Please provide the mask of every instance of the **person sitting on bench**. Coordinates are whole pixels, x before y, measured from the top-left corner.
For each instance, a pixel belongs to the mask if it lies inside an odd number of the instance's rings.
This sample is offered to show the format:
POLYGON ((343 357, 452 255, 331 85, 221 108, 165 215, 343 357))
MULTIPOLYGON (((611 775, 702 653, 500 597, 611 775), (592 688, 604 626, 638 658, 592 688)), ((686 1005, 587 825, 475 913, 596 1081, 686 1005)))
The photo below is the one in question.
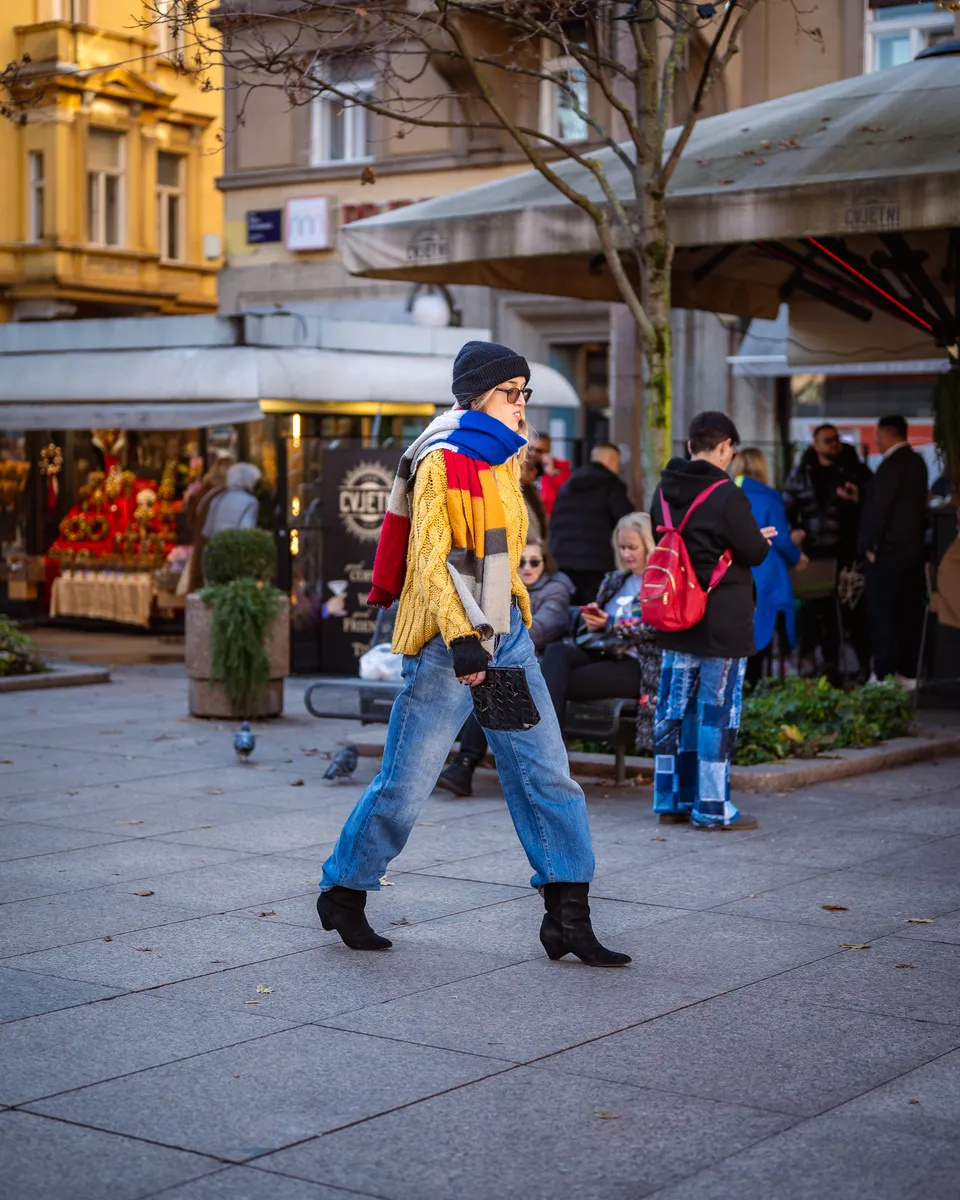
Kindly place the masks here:
POLYGON ((598 699, 635 698, 639 702, 635 745, 646 750, 653 747, 653 718, 658 694, 661 652, 654 644, 654 631, 641 622, 639 594, 643 572, 654 545, 650 515, 635 511, 620 519, 614 532, 613 545, 619 568, 604 576, 595 603, 582 608, 575 639, 549 645, 543 663, 544 678, 563 729, 567 701, 585 701, 598 699))
MULTIPOLYGON (((563 637, 569 629, 569 610, 575 591, 572 581, 558 569, 543 540, 528 534, 526 545, 519 561, 518 573, 529 594, 532 618, 529 632, 538 656, 542 655, 548 644, 563 637)), ((487 739, 475 717, 470 715, 461 733, 460 750, 438 778, 437 786, 459 797, 471 797, 473 772, 486 755, 487 739)))

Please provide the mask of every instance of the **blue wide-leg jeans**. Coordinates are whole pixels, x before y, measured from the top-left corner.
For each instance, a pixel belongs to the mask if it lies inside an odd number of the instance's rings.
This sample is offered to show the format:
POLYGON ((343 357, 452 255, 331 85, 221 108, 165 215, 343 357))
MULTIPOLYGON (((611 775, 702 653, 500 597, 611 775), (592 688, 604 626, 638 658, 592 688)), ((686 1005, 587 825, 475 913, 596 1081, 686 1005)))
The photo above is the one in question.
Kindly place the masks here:
POLYGON ((665 650, 662 662, 659 696, 655 719, 654 813, 688 814, 694 826, 733 825, 740 813, 730 799, 730 764, 740 724, 746 659, 703 657, 665 650))
MULTIPOLYGON (((424 800, 435 786, 452 744, 473 707, 470 688, 456 681, 450 652, 437 635, 416 655, 403 657, 404 688, 393 705, 380 772, 362 795, 345 824, 332 853, 322 868, 321 890, 338 885, 357 890, 378 890, 389 863, 404 848, 424 800)), ((559 725, 530 638, 517 607, 511 609, 511 632, 496 638, 492 667, 523 667, 541 721, 531 729, 523 732, 487 732, 511 817, 534 874, 530 883, 535 887, 554 882, 590 882, 594 871, 594 859, 583 791, 571 776, 559 725)))

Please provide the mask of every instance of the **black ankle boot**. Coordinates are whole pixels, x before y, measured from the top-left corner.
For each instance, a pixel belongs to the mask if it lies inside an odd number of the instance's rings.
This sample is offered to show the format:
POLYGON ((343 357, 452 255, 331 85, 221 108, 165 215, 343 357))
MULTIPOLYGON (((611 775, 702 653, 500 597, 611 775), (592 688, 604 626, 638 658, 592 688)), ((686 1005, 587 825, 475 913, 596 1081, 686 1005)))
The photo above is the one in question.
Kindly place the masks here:
POLYGON ((477 765, 475 756, 463 750, 456 755, 451 763, 443 770, 437 781, 437 786, 449 791, 459 797, 472 797, 472 777, 477 765))
POLYGON ((392 947, 392 942, 376 934, 369 924, 364 914, 367 892, 335 886, 320 894, 317 901, 317 911, 324 930, 336 930, 343 941, 349 948, 357 950, 385 950, 392 947))
POLYGON ((596 937, 592 929, 588 899, 589 884, 585 883, 553 883, 542 886, 546 912, 540 929, 540 939, 550 959, 555 961, 572 952, 587 965, 602 967, 625 966, 633 960, 628 955, 606 949, 596 937))

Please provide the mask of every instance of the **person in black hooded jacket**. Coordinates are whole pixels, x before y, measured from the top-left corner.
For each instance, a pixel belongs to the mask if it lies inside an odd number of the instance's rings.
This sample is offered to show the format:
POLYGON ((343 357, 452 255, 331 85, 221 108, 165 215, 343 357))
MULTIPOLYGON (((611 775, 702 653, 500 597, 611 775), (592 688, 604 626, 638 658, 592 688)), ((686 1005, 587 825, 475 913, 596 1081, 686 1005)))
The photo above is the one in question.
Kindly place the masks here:
POLYGON ((558 491, 550 520, 550 550, 559 568, 575 585, 577 605, 593 603, 604 576, 615 568, 611 538, 618 521, 635 510, 625 486, 619 478, 620 452, 614 444, 604 443, 592 449, 590 463, 575 470, 558 491))
POLYGON ((756 829, 756 818, 739 812, 729 798, 729 768, 739 726, 746 660, 754 651, 754 583, 751 569, 764 561, 776 529, 759 529, 746 496, 727 474, 740 438, 735 425, 724 413, 708 412, 694 416, 689 432, 690 461, 676 457, 667 464, 650 510, 658 540, 662 537, 667 507, 672 524, 677 528, 694 501, 711 485, 720 484, 692 513, 682 535, 698 582, 706 591, 718 562, 728 549, 733 559, 725 575, 709 593, 704 617, 690 628, 658 635, 657 641, 664 651, 654 731, 655 750, 654 809, 663 825, 686 822, 701 830, 756 829))

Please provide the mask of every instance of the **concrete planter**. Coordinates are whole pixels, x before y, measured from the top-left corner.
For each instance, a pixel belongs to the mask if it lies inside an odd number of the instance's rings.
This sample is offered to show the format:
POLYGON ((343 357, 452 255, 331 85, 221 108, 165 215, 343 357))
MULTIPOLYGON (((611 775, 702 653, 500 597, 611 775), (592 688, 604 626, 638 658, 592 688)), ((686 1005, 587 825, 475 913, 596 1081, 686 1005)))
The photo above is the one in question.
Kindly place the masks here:
POLYGON ((274 717, 283 712, 283 681, 289 672, 289 599, 283 596, 278 602, 278 614, 267 629, 266 650, 270 667, 270 677, 256 712, 240 713, 234 709, 222 685, 212 682, 211 637, 213 613, 195 593, 186 598, 185 619, 185 661, 188 678, 188 701, 190 714, 194 716, 226 719, 274 717))

